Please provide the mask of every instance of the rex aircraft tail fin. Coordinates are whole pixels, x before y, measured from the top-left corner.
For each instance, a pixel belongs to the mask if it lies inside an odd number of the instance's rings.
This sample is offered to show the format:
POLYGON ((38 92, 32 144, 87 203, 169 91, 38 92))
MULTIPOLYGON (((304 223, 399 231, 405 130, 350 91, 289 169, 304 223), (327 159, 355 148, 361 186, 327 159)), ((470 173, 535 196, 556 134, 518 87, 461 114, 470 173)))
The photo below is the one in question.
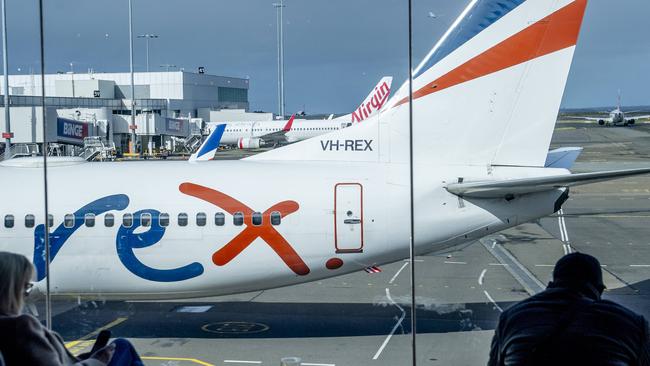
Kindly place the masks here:
MULTIPOLYGON (((414 71, 413 90, 413 153, 418 157, 416 163, 429 167, 442 165, 509 166, 544 167, 557 115, 573 57, 586 6, 588 0, 468 0, 468 6, 414 71)), ((409 107, 408 84, 405 83, 383 107, 381 113, 365 121, 342 130, 250 158, 256 160, 320 160, 408 162, 409 107)))

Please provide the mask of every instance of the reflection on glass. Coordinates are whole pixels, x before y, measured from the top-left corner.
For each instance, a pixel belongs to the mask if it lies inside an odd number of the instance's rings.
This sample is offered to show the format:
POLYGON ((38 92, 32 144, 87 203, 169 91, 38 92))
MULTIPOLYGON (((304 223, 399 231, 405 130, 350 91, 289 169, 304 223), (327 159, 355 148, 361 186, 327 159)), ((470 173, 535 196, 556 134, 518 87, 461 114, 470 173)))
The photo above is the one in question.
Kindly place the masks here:
POLYGON ((130 213, 125 213, 123 216, 123 220, 122 226, 126 228, 128 228, 132 227, 133 223, 133 215, 130 213))
POLYGON ((104 217, 104 223, 105 227, 112 227, 114 226, 115 218, 113 214, 111 213, 107 213, 104 217))
POLYGON ((179 213, 178 216, 178 226, 184 227, 188 225, 188 214, 186 213, 179 213))
POLYGON ((207 221, 207 216, 205 213, 201 212, 196 214, 196 225, 200 227, 205 226, 207 221))
POLYGON ((223 226, 225 223, 225 214, 220 212, 215 214, 215 225, 218 226, 223 226))
POLYGON ((27 214, 25 217, 25 227, 28 228, 33 228, 35 225, 35 216, 32 214, 27 214))

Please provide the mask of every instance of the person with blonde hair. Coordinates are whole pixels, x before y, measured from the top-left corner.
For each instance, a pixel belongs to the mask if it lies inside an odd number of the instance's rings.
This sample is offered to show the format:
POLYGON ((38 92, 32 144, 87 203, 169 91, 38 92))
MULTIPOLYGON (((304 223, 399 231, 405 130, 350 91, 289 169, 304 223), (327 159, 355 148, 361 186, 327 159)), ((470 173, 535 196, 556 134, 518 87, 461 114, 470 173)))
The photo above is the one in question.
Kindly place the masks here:
POLYGON ((139 366, 144 365, 128 340, 118 339, 83 359, 74 356, 67 349, 60 335, 46 328, 33 316, 26 314, 22 314, 25 298, 30 293, 33 286, 34 267, 27 258, 21 255, 7 252, 0 252, 0 351, 4 358, 6 366, 20 365, 43 366, 139 366))

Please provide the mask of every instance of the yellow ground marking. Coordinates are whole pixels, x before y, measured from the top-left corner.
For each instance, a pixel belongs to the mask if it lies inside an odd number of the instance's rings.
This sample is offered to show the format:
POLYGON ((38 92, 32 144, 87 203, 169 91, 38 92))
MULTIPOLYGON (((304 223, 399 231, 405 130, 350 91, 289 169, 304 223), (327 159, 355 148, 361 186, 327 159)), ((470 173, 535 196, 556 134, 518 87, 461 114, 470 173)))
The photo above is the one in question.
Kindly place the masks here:
POLYGON ((80 338, 77 340, 69 342, 65 344, 69 351, 75 356, 82 353, 86 349, 94 344, 96 336, 103 330, 107 330, 120 324, 128 319, 127 317, 120 317, 109 323, 80 338))
POLYGON ((555 130, 558 131, 574 130, 577 128, 573 127, 556 127, 555 130))
POLYGON ((185 361, 204 366, 214 366, 216 365, 212 364, 196 359, 190 358, 168 357, 143 356, 141 359, 146 360, 151 360, 172 361, 185 361))

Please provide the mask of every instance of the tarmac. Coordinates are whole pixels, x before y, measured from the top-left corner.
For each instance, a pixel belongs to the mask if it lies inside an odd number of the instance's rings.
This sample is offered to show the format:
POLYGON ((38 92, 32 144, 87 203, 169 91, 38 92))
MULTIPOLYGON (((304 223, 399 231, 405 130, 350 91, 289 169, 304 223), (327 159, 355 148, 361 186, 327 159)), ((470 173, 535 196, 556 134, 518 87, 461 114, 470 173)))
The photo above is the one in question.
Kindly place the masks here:
MULTIPOLYGON (((412 359, 410 268, 408 260, 381 267, 382 272, 374 274, 362 272, 291 287, 223 297, 159 302, 57 302, 53 323, 74 353, 86 352, 100 329, 110 329, 113 335, 130 339, 149 365, 280 365, 282 357, 298 356, 306 366, 383 365, 408 365, 412 359)), ((622 303, 650 318, 650 175, 573 188, 569 200, 558 214, 516 227, 480 240, 451 253, 418 257, 414 262, 417 330, 415 349, 417 365, 480 365, 486 363, 494 327, 501 311, 513 303, 543 289, 550 279, 554 263, 566 253, 578 251, 595 255, 602 263, 607 288, 605 297, 622 303)), ((551 146, 583 146, 584 151, 573 170, 578 172, 650 166, 650 125, 610 128, 585 123, 559 122, 551 146)), ((242 157, 235 151, 225 151, 224 158, 242 157)))

